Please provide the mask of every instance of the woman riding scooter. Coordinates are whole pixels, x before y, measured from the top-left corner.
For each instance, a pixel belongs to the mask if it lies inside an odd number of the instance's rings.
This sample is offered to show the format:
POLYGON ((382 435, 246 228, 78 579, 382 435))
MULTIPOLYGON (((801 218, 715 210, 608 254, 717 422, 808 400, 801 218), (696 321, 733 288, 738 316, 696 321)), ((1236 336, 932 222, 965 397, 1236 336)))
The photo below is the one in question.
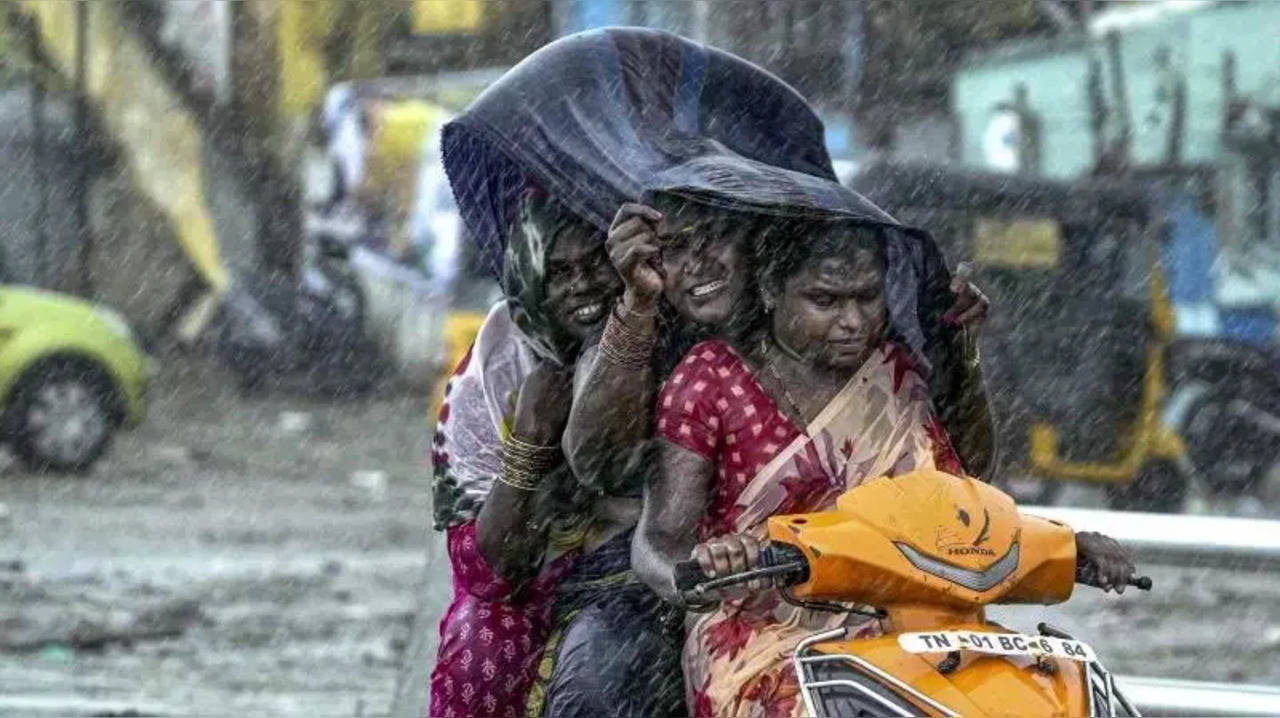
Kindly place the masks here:
MULTIPOLYGON (((769 236, 770 259, 761 271, 766 317, 758 333, 736 346, 717 339, 692 348, 663 388, 657 408, 657 433, 662 437, 661 472, 648 491, 634 550, 635 571, 659 594, 678 605, 684 601, 674 582, 674 565, 692 555, 711 578, 743 571, 756 564, 766 519, 773 515, 813 512, 830 506, 838 495, 868 479, 930 467, 961 475, 964 469, 931 404, 919 357, 903 339, 913 330, 899 322, 891 302, 902 296, 892 262, 900 236, 886 224, 827 218, 780 222, 769 236)), ((796 715, 801 709, 795 675, 786 656, 802 638, 824 629, 847 625, 851 636, 874 634, 880 627, 863 614, 819 612, 785 603, 761 581, 749 598, 726 600, 692 623, 685 648, 684 667, 691 710, 697 715, 796 715)), ((1110 539, 1083 534, 1078 537, 1079 552, 1104 585, 1121 590, 1134 568, 1110 539)))

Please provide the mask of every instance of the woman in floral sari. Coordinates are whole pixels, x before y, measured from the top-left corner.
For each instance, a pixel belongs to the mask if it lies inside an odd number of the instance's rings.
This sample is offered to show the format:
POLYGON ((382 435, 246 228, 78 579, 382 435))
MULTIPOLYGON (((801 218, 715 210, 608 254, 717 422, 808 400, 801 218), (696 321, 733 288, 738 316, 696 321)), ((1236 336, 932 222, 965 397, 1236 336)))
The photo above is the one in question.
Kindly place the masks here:
MULTIPOLYGON (((662 474, 647 496, 635 558, 637 572, 662 595, 677 601, 669 566, 688 556, 690 547, 708 572, 744 571, 764 538, 765 520, 773 514, 817 511, 832 504, 840 493, 868 479, 930 466, 961 474, 963 468, 930 405, 928 389, 907 350, 894 342, 885 302, 885 256, 877 228, 846 222, 814 227, 818 236, 805 242, 774 242, 774 257, 761 276, 767 325, 740 349, 715 339, 694 347, 668 380, 657 402, 657 434, 663 439, 662 474)), ((768 590, 724 603, 692 623, 686 643, 684 667, 692 715, 789 716, 799 709, 798 692, 786 655, 800 637, 844 622, 855 634, 878 629, 856 614, 835 615, 800 609, 782 602, 776 591, 768 590)))
MULTIPOLYGON (((772 257, 762 270, 761 285, 767 317, 756 336, 736 347, 720 339, 701 343, 688 353, 661 391, 656 412, 657 433, 663 440, 661 474, 648 489, 632 560, 640 577, 669 601, 683 602, 673 582, 673 564, 693 554, 709 576, 737 573, 753 566, 765 536, 765 522, 771 515, 819 511, 832 506, 839 495, 867 480, 930 467, 961 475, 965 472, 932 406, 928 387, 910 350, 899 340, 886 307, 886 240, 879 226, 857 222, 806 220, 779 229, 798 241, 772 242, 772 257)), ((787 604, 765 583, 755 583, 748 594, 727 595, 715 609, 691 620, 683 658, 689 704, 693 716, 789 716, 803 710, 789 655, 799 639, 828 628, 847 625, 851 636, 872 636, 882 628, 862 614, 818 612, 787 604)), ((1125 567, 1117 562, 1106 566, 1119 577, 1125 567)))

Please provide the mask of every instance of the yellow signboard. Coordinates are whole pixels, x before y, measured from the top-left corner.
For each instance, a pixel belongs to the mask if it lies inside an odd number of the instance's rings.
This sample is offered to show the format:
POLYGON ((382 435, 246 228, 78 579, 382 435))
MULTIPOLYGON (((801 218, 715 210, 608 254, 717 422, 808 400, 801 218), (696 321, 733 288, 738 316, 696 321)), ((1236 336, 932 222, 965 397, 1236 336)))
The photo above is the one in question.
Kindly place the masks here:
POLYGON ((411 31, 416 35, 475 32, 483 24, 484 16, 483 0, 414 0, 411 31))
MULTIPOLYGON (((88 3, 86 9, 87 53, 86 91, 112 138, 124 149, 135 185, 164 212, 173 225, 180 245, 200 276, 214 291, 222 291, 228 280, 204 190, 202 137, 195 118, 168 86, 151 53, 127 30, 115 3, 88 3)), ((38 23, 42 44, 52 63, 66 77, 73 76, 75 65, 77 3, 54 0, 28 0, 22 6, 38 23)))
POLYGON ((989 218, 976 219, 973 253, 976 262, 989 266, 1050 269, 1059 266, 1061 259, 1061 225, 1052 219, 1030 219, 1008 220, 989 218))
POLYGON ((340 7, 337 3, 305 3, 294 0, 277 5, 277 44, 279 59, 280 110, 287 117, 303 117, 321 102, 327 89, 329 78, 324 55, 324 47, 340 7))

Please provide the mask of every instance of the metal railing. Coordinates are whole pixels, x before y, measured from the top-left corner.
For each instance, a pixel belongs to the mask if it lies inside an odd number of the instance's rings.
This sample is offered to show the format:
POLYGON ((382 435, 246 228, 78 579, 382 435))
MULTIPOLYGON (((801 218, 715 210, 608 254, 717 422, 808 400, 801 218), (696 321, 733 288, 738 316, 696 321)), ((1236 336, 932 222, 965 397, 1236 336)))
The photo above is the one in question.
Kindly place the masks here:
MULTIPOLYGON (((1027 506, 1019 508, 1022 512, 1062 522, 1077 530, 1097 531, 1112 537, 1133 550, 1138 563, 1190 568, 1207 567, 1232 570, 1280 570, 1280 521, 1241 518, 1176 514, 1172 515, 1059 507, 1027 506)), ((1132 676, 1116 676, 1119 687, 1144 715, 1166 716, 1280 716, 1280 688, 1269 686, 1207 682, 1132 676)))
POLYGON ((1060 521, 1078 531, 1084 530, 1104 533, 1133 550, 1139 563, 1188 567, 1211 567, 1233 570, 1280 570, 1280 522, 1271 520, 1189 515, 1173 515, 1040 506, 1019 507, 1023 513, 1060 521))
POLYGON ((1280 716, 1280 688, 1269 686, 1202 682, 1130 676, 1116 676, 1118 687, 1144 716, 1280 716))

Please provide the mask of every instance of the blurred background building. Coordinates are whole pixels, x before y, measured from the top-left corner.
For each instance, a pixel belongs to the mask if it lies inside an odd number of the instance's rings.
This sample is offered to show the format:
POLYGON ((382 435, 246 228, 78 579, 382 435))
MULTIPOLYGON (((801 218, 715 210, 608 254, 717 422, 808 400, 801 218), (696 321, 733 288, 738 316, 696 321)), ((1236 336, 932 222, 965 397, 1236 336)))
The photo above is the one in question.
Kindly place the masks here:
POLYGON ((740 54, 769 68, 809 97, 826 123, 828 144, 842 174, 873 157, 959 163, 992 171, 1062 178, 1126 173, 1162 189, 1179 219, 1170 280, 1182 327, 1192 333, 1238 332, 1269 342, 1280 283, 1280 201, 1276 197, 1277 45, 1252 29, 1276 22, 1280 7, 1270 2, 1001 0, 997 2, 765 0, 370 0, 336 3, 213 0, 109 2, 6 0, 0 111, 6 119, 0 147, 17 178, 0 198, 9 270, 14 280, 79 291, 124 308, 147 335, 194 338, 208 322, 233 278, 254 273, 295 274, 306 248, 308 206, 338 191, 366 224, 355 230, 384 276, 416 277, 426 284, 406 294, 402 281, 368 287, 388 352, 418 353, 442 328, 405 329, 413 297, 462 274, 464 241, 430 157, 437 128, 505 68, 557 36, 608 25, 645 25, 669 30, 740 54), (132 290, 143 275, 153 278, 145 297, 132 290), (102 262, 102 256, 128 256, 127 262, 102 262))

